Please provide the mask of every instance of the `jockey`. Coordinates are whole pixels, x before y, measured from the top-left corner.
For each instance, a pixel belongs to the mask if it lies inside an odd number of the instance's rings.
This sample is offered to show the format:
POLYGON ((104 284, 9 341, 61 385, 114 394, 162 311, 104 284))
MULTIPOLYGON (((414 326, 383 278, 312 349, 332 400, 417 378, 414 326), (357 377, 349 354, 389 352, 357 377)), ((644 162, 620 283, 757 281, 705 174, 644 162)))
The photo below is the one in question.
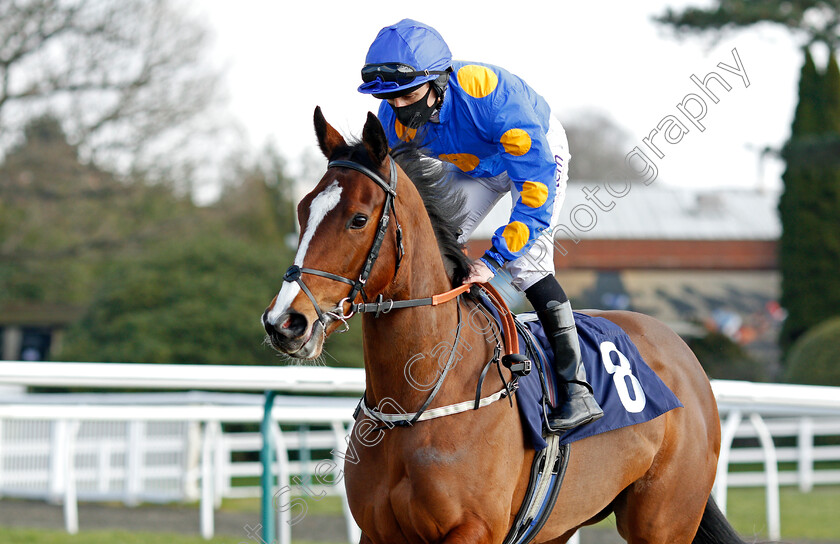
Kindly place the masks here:
POLYGON ((598 419, 604 414, 594 398, 581 361, 578 338, 570 302, 554 276, 552 235, 564 197, 570 156, 564 128, 551 114, 550 106, 519 77, 499 67, 482 63, 454 61, 447 45, 437 30, 414 20, 406 19, 382 29, 370 47, 361 73, 363 82, 358 90, 382 100, 378 114, 392 147, 401 141, 415 141, 433 157, 446 162, 451 175, 446 178, 467 200, 460 242, 465 242, 481 221, 505 193, 511 192, 514 203, 509 222, 495 230, 491 249, 473 263, 469 282, 486 282, 502 270, 510 274, 514 286, 525 293, 543 325, 555 355, 555 367, 567 400, 548 419, 552 431, 560 432, 598 419))

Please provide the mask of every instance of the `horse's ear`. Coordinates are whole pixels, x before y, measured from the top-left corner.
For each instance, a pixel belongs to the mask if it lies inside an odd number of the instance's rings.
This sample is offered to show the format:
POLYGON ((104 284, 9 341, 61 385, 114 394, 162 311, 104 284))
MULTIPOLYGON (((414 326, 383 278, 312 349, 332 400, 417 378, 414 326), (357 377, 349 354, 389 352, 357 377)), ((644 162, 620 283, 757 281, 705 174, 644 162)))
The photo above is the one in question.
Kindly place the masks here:
POLYGON ((347 145, 344 139, 326 120, 319 106, 315 108, 314 117, 314 124, 319 146, 327 159, 329 159, 334 151, 337 147, 347 145))
POLYGON ((376 165, 381 165, 384 161, 388 153, 388 144, 385 132, 378 118, 372 113, 368 111, 367 119, 363 129, 363 142, 371 158, 376 165))

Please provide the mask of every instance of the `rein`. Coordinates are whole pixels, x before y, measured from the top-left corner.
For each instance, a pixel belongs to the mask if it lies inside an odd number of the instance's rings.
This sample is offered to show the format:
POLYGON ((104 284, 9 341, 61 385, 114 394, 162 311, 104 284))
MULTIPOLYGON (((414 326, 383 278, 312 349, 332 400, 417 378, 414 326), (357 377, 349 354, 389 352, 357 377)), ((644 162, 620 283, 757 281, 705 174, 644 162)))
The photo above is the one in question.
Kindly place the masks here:
POLYGON ((424 298, 401 300, 384 300, 381 293, 376 302, 368 302, 364 288, 380 250, 392 215, 396 226, 397 254, 395 272, 395 277, 405 254, 402 238, 402 230, 396 215, 395 205, 397 182, 397 169, 395 160, 390 156, 390 179, 387 183, 378 173, 358 163, 347 160, 330 161, 327 168, 348 168, 364 174, 384 190, 386 194, 381 216, 373 243, 358 278, 354 280, 325 271, 293 265, 288 268, 283 277, 284 281, 297 283, 313 304, 325 332, 327 317, 342 321, 348 330, 349 326, 346 321, 356 313, 373 313, 376 318, 397 309, 439 305, 453 300, 457 301, 458 322, 453 345, 449 358, 430 394, 419 410, 410 414, 387 414, 366 406, 366 395, 362 396, 354 414, 355 419, 360 409, 369 417, 382 423, 383 427, 408 426, 420 421, 480 408, 503 398, 509 398, 512 406, 512 396, 518 387, 518 378, 530 371, 531 362, 519 354, 519 345, 513 315, 500 295, 490 284, 465 284, 443 293, 424 298), (461 337, 462 317, 460 297, 474 286, 482 290, 497 309, 501 319, 503 332, 503 342, 496 338, 496 348, 493 358, 486 363, 478 381, 475 399, 426 411, 440 389, 447 374, 452 367, 461 337), (349 284, 351 288, 348 296, 341 300, 334 310, 324 312, 303 280, 302 274, 309 274, 349 284), (497 367, 503 386, 501 390, 484 398, 480 397, 481 388, 488 369, 494 362, 497 367), (513 372, 514 376, 510 382, 506 381, 498 365, 500 359, 502 342, 504 346, 504 355, 500 361, 513 372), (355 304, 355 299, 360 293, 364 302, 355 304), (345 301, 351 305, 345 314, 343 308, 345 301))
POLYGON ((432 297, 407 301, 385 301, 385 303, 415 302, 417 304, 404 304, 398 307, 413 307, 425 305, 435 305, 457 298, 458 322, 450 355, 431 392, 419 410, 412 413, 386 413, 367 406, 366 393, 362 396, 354 414, 354 420, 358 415, 359 411, 382 424, 377 430, 399 426, 410 426, 417 422, 446 416, 480 408, 507 397, 512 405, 512 396, 517 389, 519 377, 530 372, 531 361, 519 354, 518 336, 515 329, 515 319, 500 295, 488 282, 484 284, 466 284, 454 289, 432 297), (427 410, 440 389, 448 372, 453 366, 454 357, 457 352, 462 324, 460 297, 462 293, 470 289, 474 285, 484 291, 490 301, 497 309, 502 323, 503 337, 501 343, 494 330, 496 345, 493 357, 485 364, 478 381, 474 401, 468 401, 427 410), (489 369, 495 363, 503 386, 499 391, 481 398, 481 391, 484 379, 489 369), (513 378, 510 382, 506 381, 498 365, 500 361, 513 372, 513 378), (503 343, 505 355, 500 358, 503 343))
POLYGON ((436 306, 451 300, 470 290, 473 284, 467 283, 446 292, 428 297, 415 299, 399 300, 383 300, 381 293, 375 303, 351 303, 350 312, 350 316, 356 313, 374 313, 374 317, 378 317, 382 314, 386 314, 395 309, 407 308, 423 306, 436 306))

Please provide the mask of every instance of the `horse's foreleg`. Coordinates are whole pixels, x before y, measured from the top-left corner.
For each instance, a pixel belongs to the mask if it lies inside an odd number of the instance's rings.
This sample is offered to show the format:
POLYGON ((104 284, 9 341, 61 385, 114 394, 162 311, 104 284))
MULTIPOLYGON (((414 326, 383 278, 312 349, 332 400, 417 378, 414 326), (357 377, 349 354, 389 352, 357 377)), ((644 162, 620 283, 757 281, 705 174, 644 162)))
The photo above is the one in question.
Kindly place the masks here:
MULTIPOLYGON (((479 520, 475 520, 460 525, 451 530, 440 542, 443 544, 489 544, 493 542, 492 536, 488 527, 485 523, 479 520)), ((373 544, 373 540, 363 533, 358 544, 373 544)))
POLYGON ((489 544, 493 541, 490 529, 484 521, 477 519, 473 519, 459 525, 450 531, 441 542, 444 544, 489 544))

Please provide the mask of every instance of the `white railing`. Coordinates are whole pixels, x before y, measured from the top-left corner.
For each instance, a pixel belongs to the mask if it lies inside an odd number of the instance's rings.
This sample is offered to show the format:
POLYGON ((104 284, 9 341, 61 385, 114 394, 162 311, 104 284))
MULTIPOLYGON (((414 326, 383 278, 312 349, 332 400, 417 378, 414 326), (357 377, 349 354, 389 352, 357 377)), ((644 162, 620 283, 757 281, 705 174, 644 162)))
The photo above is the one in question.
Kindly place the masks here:
MULTIPOLYGON (((103 456, 86 458, 91 449, 85 425, 128 425, 121 441, 112 446, 111 457, 132 457, 127 445, 143 436, 143 427, 129 422, 145 422, 146 430, 164 422, 182 426, 193 439, 161 438, 161 444, 174 452, 179 445, 187 450, 177 462, 183 469, 178 493, 188 497, 201 494, 201 534, 207 538, 213 535, 213 508, 223 496, 253 496, 259 489, 231 485, 231 478, 262 475, 262 464, 247 463, 237 466, 229 462, 232 451, 254 451, 264 442, 260 435, 222 434, 222 423, 260 423, 264 409, 253 401, 236 404, 130 405, 110 404, 106 407, 75 403, 53 404, 27 404, 23 402, 0 404, 0 438, 14 435, 9 425, 24 421, 44 440, 45 432, 54 443, 51 459, 26 454, 26 447, 0 440, 0 459, 8 454, 35 464, 20 469, 64 501, 66 526, 71 533, 78 529, 75 498, 94 492, 111 492, 130 500, 153 500, 154 494, 143 492, 143 468, 136 460, 125 465, 108 461, 103 456), (95 471, 109 472, 108 485, 92 478, 95 471), (87 459, 88 464, 80 467, 80 459, 87 459)), ((714 497, 725 510, 727 486, 764 485, 767 490, 767 515, 770 538, 779 538, 778 486, 797 483, 804 491, 814 485, 840 482, 838 471, 824 469, 814 464, 826 460, 840 460, 840 447, 814 445, 814 436, 840 436, 840 388, 715 381, 713 386, 723 421, 723 440, 714 497), (763 462, 762 472, 729 472, 731 464, 763 462), (756 437, 761 447, 732 448, 733 439, 756 437), (773 437, 796 437, 796 446, 776 447, 773 437), (796 471, 779 471, 778 461, 797 461, 796 471)), ((289 450, 300 446, 297 433, 283 432, 278 424, 321 424, 329 429, 303 439, 333 449, 333 455, 341 455, 357 394, 363 391, 364 378, 362 370, 318 367, 268 367, 70 363, 34 363, 0 362, 0 384, 55 386, 122 387, 161 389, 271 390, 300 393, 353 393, 354 397, 334 398, 279 397, 272 410, 273 440, 279 454, 276 464, 280 487, 291 484, 290 475, 303 469, 288 460, 289 450)), ((276 512, 281 542, 288 542, 289 512, 276 512)), ((349 540, 356 541, 358 533, 344 500, 349 540)), ((0 489, 10 476, 7 462, 5 471, 0 470, 0 489)), ((332 490, 343 493, 341 484, 332 490)))
POLYGON ((726 512, 727 490, 734 479, 735 485, 765 485, 766 513, 769 537, 774 540, 781 538, 780 520, 779 487, 783 482, 799 483, 800 489, 809 490, 814 483, 837 483, 837 472, 832 470, 815 470, 814 460, 840 460, 840 457, 831 457, 839 451, 834 447, 814 446, 814 435, 839 436, 835 432, 840 415, 840 387, 810 386, 783 384, 768 384, 715 379, 712 383, 722 420, 722 440, 714 492, 715 498, 724 513, 726 512), (790 458, 791 448, 776 448, 774 437, 790 436, 790 419, 796 419, 795 434, 798 440, 794 456, 798 464, 795 476, 779 472, 779 461, 790 458), (730 465, 737 462, 746 463, 762 462, 765 469, 760 473, 730 473, 730 465), (736 437, 757 438, 761 449, 749 448, 744 451, 732 448, 736 437))
MULTIPOLYGON (((14 361, 0 363, 0 385, 69 387, 176 389, 207 389, 229 391, 275 391, 287 393, 352 394, 354 397, 305 399, 298 397, 279 397, 270 413, 271 429, 270 440, 262 440, 264 450, 269 445, 278 452, 273 473, 277 475, 280 490, 292 484, 285 437, 279 424, 322 424, 332 429, 338 449, 336 455, 342 455, 353 409, 364 387, 364 375, 360 370, 322 367, 277 367, 100 363, 35 363, 14 361)), ((62 455, 53 458, 50 486, 62 497, 66 529, 72 534, 78 531, 76 456, 77 437, 81 422, 175 422, 199 424, 203 431, 199 456, 200 500, 200 532, 204 538, 212 538, 214 508, 220 496, 216 489, 220 455, 214 445, 219 442, 222 423, 260 423, 266 414, 262 405, 222 405, 144 406, 110 405, 105 409, 99 406, 72 404, 54 404, 36 405, 12 402, 0 406, 0 427, 4 421, 63 421, 54 446, 62 455)), ((274 511, 281 542, 289 542, 289 510, 274 511)), ((359 532, 349 513, 343 486, 334 487, 342 495, 349 541, 357 541, 359 532)), ((142 472, 140 464, 136 462, 127 468, 130 473, 142 472)), ((263 500, 263 523, 272 516, 263 500)))
MULTIPOLYGON (((131 505, 141 500, 163 501, 188 499, 189 482, 196 482, 200 487, 200 529, 203 537, 213 537, 213 511, 224 495, 225 483, 218 479, 226 473, 237 477, 237 470, 230 470, 230 457, 224 453, 221 425, 228 423, 259 423, 263 416, 261 406, 201 405, 187 406, 111 405, 105 406, 62 404, 35 405, 29 404, 0 404, 0 426, 27 425, 36 428, 50 422, 49 446, 52 453, 41 457, 49 460, 35 479, 33 470, 23 474, 30 481, 44 481, 27 492, 3 484, 9 479, 8 468, 0 477, 0 486, 5 494, 19 497, 60 499, 64 503, 65 525, 70 534, 78 531, 78 498, 89 498, 123 500, 131 505), (128 423, 128 441, 138 446, 127 452, 117 472, 111 466, 112 479, 124 474, 124 486, 112 494, 84 493, 79 484, 86 474, 78 472, 83 453, 92 445, 79 436, 84 426, 115 422, 128 423), (148 468, 148 455, 144 455, 152 445, 143 443, 144 428, 174 423, 187 426, 200 425, 201 433, 199 448, 190 447, 188 440, 183 440, 181 455, 187 459, 197 448, 198 466, 175 473, 148 468), (149 487, 160 476, 173 481, 179 489, 167 494, 149 487)), ((295 403, 288 405, 280 397, 272 411, 272 419, 277 424, 311 424, 330 425, 333 431, 332 445, 344 444, 356 399, 334 399, 293 397, 295 403), (308 401, 307 408, 301 406, 308 401)), ((294 485, 291 479, 293 467, 287 461, 278 473, 280 488, 294 485)), ((0 459, 7 458, 8 441, 0 443, 0 459)), ((285 441, 285 432, 276 424, 275 440, 285 441)), ((289 445, 283 444, 281 456, 288 458, 289 445)), ((283 522, 287 521, 286 512, 276 512, 283 522)), ((333 487, 343 497, 343 486, 338 485, 333 487)))
MULTIPOLYGON (((192 392, 188 393, 112 394, 32 394, 1 398, 0 402, 30 406, 83 405, 105 411, 116 404, 131 406, 136 419, 123 422, 82 421, 76 434, 74 463, 78 499, 89 501, 121 501, 128 505, 144 502, 158 503, 199 500, 202 428, 199 422, 151 422, 142 420, 146 406, 159 405, 177 411, 184 405, 248 405, 261 407, 264 399, 258 395, 192 392)), ((28 420, 0 420, 0 468, 0 496, 40 499, 57 503, 61 498, 61 483, 64 479, 62 462, 69 422, 65 420, 28 420)), ((263 470, 257 458, 262 446, 262 437, 254 424, 255 432, 220 432, 211 446, 217 466, 214 477, 217 503, 223 498, 260 497, 261 488, 256 482, 263 470)), ((290 471, 308 482, 318 464, 336 445, 334 431, 322 425, 316 431, 302 425, 284 429, 284 438, 288 451, 297 453, 298 460, 289 462, 290 471), (321 455, 313 457, 313 449, 321 455)), ((297 397, 278 404, 294 402, 305 410, 304 404, 321 403, 321 398, 297 397)), ((337 401, 351 413, 354 399, 337 401)), ((334 486, 309 486, 333 494, 337 492, 334 486)))
POLYGON ((66 420, 32 420, 6 416, 0 420, 0 466, 4 466, 0 478, 0 496, 38 499, 59 502, 65 491, 65 460, 68 456, 69 435, 75 433, 73 470, 75 474, 76 494, 81 501, 121 501, 132 506, 142 502, 168 502, 198 498, 196 486, 192 481, 198 456, 192 457, 198 425, 181 422, 148 422, 142 420, 142 411, 138 410, 137 420, 121 422, 82 421, 78 423, 66 420))
POLYGON ((238 365, 234 366, 214 365, 110 363, 84 363, 0 361, 0 384, 53 387, 138 388, 172 390, 264 391, 269 389, 277 391, 297 393, 345 393, 360 394, 364 389, 364 375, 360 369, 313 366, 281 366, 271 367, 238 365))
MULTIPOLYGON (((840 445, 828 444, 819 444, 821 437, 840 437, 840 416, 804 416, 792 418, 770 417, 765 415, 763 419, 769 433, 774 439, 775 458, 779 464, 778 477, 780 485, 797 486, 802 493, 810 492, 815 485, 825 485, 840 484, 840 470, 820 466, 820 463, 840 461, 840 445)), ((763 463, 765 453, 760 444, 760 437, 753 424, 748 418, 744 419, 742 411, 742 418, 734 434, 734 439, 742 442, 748 439, 752 442, 758 441, 758 446, 741 444, 732 448, 729 453, 728 465, 752 465, 763 463)), ((754 470, 729 471, 728 478, 728 487, 751 487, 764 486, 767 472, 754 470)))
MULTIPOLYGON (((249 485, 241 483, 242 478, 254 479, 262 475, 262 464, 257 461, 234 461, 235 453, 250 453, 259 452, 262 445, 262 434, 238 432, 221 434, 218 446, 219 458, 219 474, 217 480, 218 494, 224 498, 251 498, 260 497, 261 487, 255 484, 249 485)), ((320 463, 327 458, 323 452, 332 452, 337 446, 335 433, 331 430, 315 430, 299 428, 294 431, 284 430, 284 442, 288 453, 297 452, 298 461, 289 461, 289 473, 300 476, 301 481, 313 492, 320 495, 322 491, 329 495, 339 494, 336 486, 312 482, 320 463)))

